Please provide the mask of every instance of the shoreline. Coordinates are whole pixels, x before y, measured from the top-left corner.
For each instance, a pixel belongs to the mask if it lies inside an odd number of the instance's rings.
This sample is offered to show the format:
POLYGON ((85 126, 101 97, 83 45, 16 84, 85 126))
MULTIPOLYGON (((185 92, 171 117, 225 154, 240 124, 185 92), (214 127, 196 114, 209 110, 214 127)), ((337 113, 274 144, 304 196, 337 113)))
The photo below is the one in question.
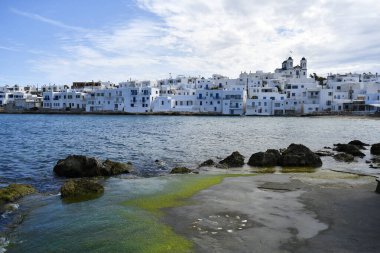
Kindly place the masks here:
POLYGON ((0 111, 0 115, 3 114, 17 115, 18 114, 43 115, 104 115, 131 116, 136 115, 153 116, 202 116, 225 117, 261 117, 265 118, 302 117, 348 117, 371 118, 380 118, 380 114, 368 114, 346 113, 332 113, 310 114, 300 114, 278 115, 247 115, 227 114, 215 113, 179 112, 143 112, 139 113, 125 112, 114 112, 110 111, 98 112, 72 111, 8 111, 0 111))
POLYGON ((270 174, 241 178, 227 178, 220 184, 209 188, 197 194, 189 200, 191 205, 167 209, 163 222, 173 227, 175 232, 195 243, 195 252, 325 252, 329 250, 349 252, 375 252, 380 246, 377 229, 380 225, 380 220, 378 196, 374 191, 376 185, 373 178, 329 171, 321 171, 314 174, 270 174), (363 207, 366 212, 363 216, 363 207))

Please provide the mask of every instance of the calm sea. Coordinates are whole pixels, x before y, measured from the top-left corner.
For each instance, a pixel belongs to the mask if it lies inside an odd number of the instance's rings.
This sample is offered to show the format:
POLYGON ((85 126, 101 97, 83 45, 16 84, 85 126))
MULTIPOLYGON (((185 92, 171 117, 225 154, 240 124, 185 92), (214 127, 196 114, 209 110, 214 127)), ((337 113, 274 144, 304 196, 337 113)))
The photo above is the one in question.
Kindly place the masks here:
POLYGON ((367 118, 317 117, 301 117, 297 118, 277 117, 231 117, 159 116, 118 116, 62 115, 0 115, 0 177, 1 183, 6 184, 12 182, 24 182, 32 184, 42 191, 55 191, 60 183, 58 179, 53 176, 52 169, 57 161, 71 154, 79 154, 97 157, 103 159, 107 158, 126 162, 131 160, 140 175, 153 175, 163 173, 175 166, 182 165, 190 167, 195 167, 204 160, 211 158, 219 159, 237 150, 248 158, 252 153, 265 150, 269 148, 283 148, 292 143, 302 143, 314 150, 340 142, 347 142, 353 139, 358 139, 370 143, 380 142, 380 120, 367 118), (157 164, 156 160, 162 161, 157 164))
MULTIPOLYGON (((174 166, 183 165, 194 168, 201 162, 209 158, 220 159, 237 150, 248 158, 252 153, 272 148, 285 148, 291 143, 302 143, 315 150, 338 143, 358 139, 368 143, 380 142, 380 119, 367 118, 314 117, 310 118, 224 117, 156 116, 110 116, 46 115, 0 115, 0 180, 3 185, 13 182, 33 184, 39 191, 57 193, 62 180, 54 177, 52 170, 57 161, 71 154, 80 154, 123 161, 132 161, 139 176, 132 179, 112 178, 105 182, 105 195, 95 200, 69 204, 64 203, 58 195, 36 195, 22 200, 19 211, 15 215, 24 221, 14 229, 8 230, 6 224, 14 222, 14 214, 4 214, 0 219, 0 252, 83 252, 179 252, 176 242, 184 240, 176 235, 153 214, 135 207, 123 204, 126 200, 157 194, 176 192, 188 180, 205 175, 174 177, 143 177, 165 174, 174 166)), ((351 171, 379 175, 379 170, 369 168, 365 162, 370 156, 366 149, 367 158, 350 164, 336 162, 330 157, 323 157, 323 168, 351 171)))

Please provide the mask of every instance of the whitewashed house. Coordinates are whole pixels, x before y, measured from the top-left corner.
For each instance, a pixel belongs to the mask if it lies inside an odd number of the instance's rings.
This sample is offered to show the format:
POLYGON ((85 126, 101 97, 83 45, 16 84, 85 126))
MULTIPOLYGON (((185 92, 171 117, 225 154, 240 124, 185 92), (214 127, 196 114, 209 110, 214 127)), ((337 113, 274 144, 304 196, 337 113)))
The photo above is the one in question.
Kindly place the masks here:
POLYGON ((275 115, 285 115, 285 109, 284 105, 285 101, 285 95, 278 92, 277 88, 269 87, 261 88, 263 87, 250 87, 248 91, 249 97, 246 103, 246 115, 266 116, 275 115))

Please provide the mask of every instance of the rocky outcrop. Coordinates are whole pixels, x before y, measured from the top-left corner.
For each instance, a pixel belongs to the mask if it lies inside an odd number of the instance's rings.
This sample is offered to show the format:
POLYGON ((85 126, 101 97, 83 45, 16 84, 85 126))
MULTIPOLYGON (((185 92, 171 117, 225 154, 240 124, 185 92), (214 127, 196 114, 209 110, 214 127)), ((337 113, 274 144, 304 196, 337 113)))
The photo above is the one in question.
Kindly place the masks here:
POLYGON ((232 154, 221 161, 219 163, 223 165, 227 165, 229 167, 240 167, 244 165, 244 156, 242 155, 237 151, 236 151, 232 153, 232 154))
POLYGON ((103 162, 95 158, 91 157, 84 156, 78 155, 71 155, 64 159, 58 161, 54 168, 54 172, 59 176, 71 178, 85 177, 108 176, 116 175, 124 173, 129 173, 132 169, 132 165, 129 163, 124 163, 116 162, 109 160, 103 162))
POLYGON ((366 149, 365 146, 369 146, 369 144, 364 143, 359 140, 353 140, 354 141, 350 141, 348 144, 354 145, 356 146, 360 149, 364 150, 366 149))
POLYGON ((354 156, 350 154, 344 153, 338 153, 333 156, 336 161, 346 162, 350 163, 348 162, 353 162, 354 160, 354 156))
POLYGON ((188 174, 194 172, 190 169, 185 167, 176 167, 172 169, 170 173, 171 174, 188 174))
POLYGON ((269 149, 265 152, 261 152, 255 153, 249 158, 248 165, 252 166, 263 167, 270 167, 277 166, 281 157, 281 155, 279 151, 274 149, 269 149))
POLYGON ((13 202, 25 196, 36 192, 36 191, 31 185, 23 184, 11 184, 6 187, 2 188, 0 188, 0 205, 5 204, 11 202, 13 202))
POLYGON ((361 152, 357 146, 350 144, 334 144, 335 146, 334 150, 340 152, 346 153, 355 156, 360 157, 364 157, 365 155, 365 154, 361 152))
POLYGON ((305 146, 301 144, 291 144, 287 149, 282 152, 280 162, 279 164, 282 166, 293 167, 318 167, 322 166, 322 162, 319 156, 313 153, 310 149, 305 146))
POLYGON ((377 144, 374 144, 371 146, 371 150, 370 151, 372 155, 380 155, 380 143, 375 143, 377 144))
POLYGON ((209 159, 200 164, 200 167, 208 167, 216 165, 215 164, 215 162, 211 159, 209 159))
POLYGON ((62 199, 79 200, 77 201, 93 199, 98 197, 102 195, 104 191, 104 187, 102 185, 95 181, 90 179, 80 178, 82 179, 71 179, 65 182, 63 186, 62 186, 60 190, 62 199))

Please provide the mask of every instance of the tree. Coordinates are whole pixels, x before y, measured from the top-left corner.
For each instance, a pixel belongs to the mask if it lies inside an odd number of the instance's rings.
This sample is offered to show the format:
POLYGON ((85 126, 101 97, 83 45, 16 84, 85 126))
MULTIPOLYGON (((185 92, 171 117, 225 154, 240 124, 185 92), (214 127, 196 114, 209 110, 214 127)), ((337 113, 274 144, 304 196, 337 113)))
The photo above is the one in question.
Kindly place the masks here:
POLYGON ((314 78, 315 81, 319 82, 319 86, 320 84, 322 87, 323 90, 323 86, 327 84, 324 83, 325 80, 327 80, 326 78, 319 76, 315 73, 312 74, 314 75, 310 74, 311 79, 312 78, 314 78))

